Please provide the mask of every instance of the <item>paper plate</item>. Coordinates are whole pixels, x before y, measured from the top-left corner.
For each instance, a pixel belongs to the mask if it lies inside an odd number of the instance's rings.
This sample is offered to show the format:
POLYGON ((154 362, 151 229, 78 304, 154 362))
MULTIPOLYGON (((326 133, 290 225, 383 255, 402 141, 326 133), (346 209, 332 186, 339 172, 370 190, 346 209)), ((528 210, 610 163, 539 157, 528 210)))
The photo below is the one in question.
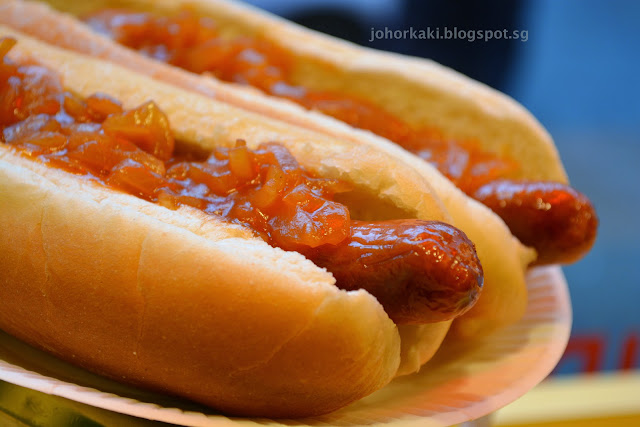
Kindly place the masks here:
POLYGON ((532 270, 528 273, 529 304, 525 317, 515 325, 479 341, 447 346, 419 373, 397 379, 381 390, 347 407, 325 416, 301 420, 281 420, 228 418, 198 405, 139 390, 102 378, 70 365, 32 348, 5 334, 0 332, 0 379, 14 384, 108 410, 158 421, 190 426, 325 425, 349 426, 379 424, 390 426, 446 426, 482 417, 508 404, 524 394, 548 375, 557 363, 563 352, 569 336, 571 324, 571 309, 566 282, 559 267, 546 267, 532 270))

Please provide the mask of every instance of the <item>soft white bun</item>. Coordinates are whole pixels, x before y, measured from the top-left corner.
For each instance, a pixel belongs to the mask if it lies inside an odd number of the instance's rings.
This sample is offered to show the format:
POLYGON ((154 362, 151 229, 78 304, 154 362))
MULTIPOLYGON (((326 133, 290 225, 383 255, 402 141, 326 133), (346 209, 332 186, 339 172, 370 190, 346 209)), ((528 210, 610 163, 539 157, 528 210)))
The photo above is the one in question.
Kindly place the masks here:
MULTIPOLYGON (((506 153, 522 161, 524 176, 564 181, 566 177, 550 137, 526 110, 507 97, 435 63, 366 49, 306 29, 250 7, 221 1, 201 0, 184 2, 199 12, 212 17, 230 34, 244 32, 261 36, 289 49, 295 57, 296 82, 320 89, 330 88, 362 96, 380 104, 412 123, 434 126, 453 138, 473 138, 493 150, 506 153)), ((222 83, 212 78, 200 76, 148 59, 97 34, 70 16, 56 12, 41 4, 11 0, 0 0, 0 22, 64 47, 107 59, 154 78, 234 105, 351 142, 356 150, 365 145, 409 163, 421 176, 426 177, 452 216, 453 223, 474 241, 485 272, 485 284, 482 297, 473 309, 453 324, 455 332, 466 339, 481 335, 514 322, 523 315, 526 305, 525 267, 536 256, 516 240, 502 221, 487 208, 467 197, 431 166, 406 152, 394 144, 369 132, 357 130, 329 117, 307 111, 288 101, 265 96, 255 89, 222 83)), ((49 0, 55 7, 80 15, 104 7, 131 7, 142 10, 162 9, 171 10, 181 7, 181 1, 121 0, 101 0, 90 2, 72 2, 61 0, 49 0)), ((400 372, 415 371, 420 365, 416 363, 400 372)))
MULTIPOLYGON (((299 254, 272 248, 245 229, 185 207, 175 212, 105 188, 16 155, 9 147, 0 143, 0 263, 0 327, 24 341, 106 376, 193 399, 232 414, 278 417, 298 417, 329 412, 377 390, 396 375, 403 354, 402 371, 413 371, 437 350, 451 322, 397 328, 374 297, 364 291, 344 292, 333 286, 334 278, 299 254)), ((11 36, 19 41, 9 54, 13 61, 35 61, 59 73, 66 88, 84 96, 97 92, 109 93, 130 109, 152 98, 167 114, 179 143, 205 149, 244 138, 251 147, 270 140, 285 144, 306 168, 326 177, 342 179, 355 185, 343 198, 356 218, 382 219, 402 217, 451 221, 449 216, 429 186, 427 178, 396 157, 364 143, 358 145, 253 114, 156 81, 111 64, 56 48, 0 26, 0 37, 11 36)))

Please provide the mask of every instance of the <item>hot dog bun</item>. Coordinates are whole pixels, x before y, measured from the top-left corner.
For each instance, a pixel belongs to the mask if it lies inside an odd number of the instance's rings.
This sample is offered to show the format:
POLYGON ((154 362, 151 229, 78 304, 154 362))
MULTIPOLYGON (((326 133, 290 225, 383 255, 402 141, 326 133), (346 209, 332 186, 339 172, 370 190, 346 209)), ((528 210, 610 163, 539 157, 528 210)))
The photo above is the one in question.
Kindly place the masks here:
POLYGON ((82 15, 104 8, 120 8, 144 11, 177 12, 186 4, 195 12, 214 19, 226 34, 258 36, 283 47, 293 55, 293 82, 313 89, 331 89, 342 93, 358 95, 384 106, 386 110, 416 125, 427 124, 444 132, 445 136, 456 140, 477 139, 485 148, 526 162, 521 171, 522 177, 566 182, 567 178, 550 135, 526 109, 507 96, 433 61, 369 49, 308 29, 249 5, 225 0, 100 0, 88 3, 63 0, 44 0, 55 8, 76 15, 82 15))
MULTIPOLYGON (((0 328, 33 345, 53 353, 66 360, 115 379, 186 397, 232 414, 278 417, 297 417, 325 413, 363 397, 387 383, 401 370, 413 371, 436 351, 451 322, 397 328, 374 298, 365 291, 343 292, 333 286, 334 278, 301 255, 271 247, 246 230, 188 208, 172 211, 82 180, 74 176, 18 156, 1 143, 0 148, 0 225, 4 231, 0 243, 2 267, 0 278, 0 328)), ((14 61, 35 61, 59 73, 66 87, 83 96, 96 92, 109 93, 129 108, 153 98, 168 115, 177 139, 202 150, 244 138, 250 146, 274 140, 284 144, 309 171, 350 182, 356 189, 343 198, 357 218, 382 219, 412 217, 447 221, 451 218, 430 188, 427 178, 398 158, 365 143, 358 146, 257 115, 152 80, 114 65, 49 46, 1 26, 0 37, 11 36, 19 41, 9 55, 14 61)))
MULTIPOLYGON (((393 100, 384 98, 384 103, 402 114, 408 110, 419 110, 432 115, 433 123, 452 137, 475 137, 482 141, 490 141, 514 156, 522 156, 533 175, 564 180, 565 175, 548 135, 523 108, 504 96, 434 63, 428 62, 420 66, 413 60, 368 50, 306 30, 283 20, 244 6, 219 2, 189 2, 196 10, 217 20, 224 27, 236 32, 241 30, 260 35, 286 47, 294 53, 298 71, 296 75, 312 86, 337 85, 347 93, 352 89, 366 93, 373 92, 385 97, 395 93, 425 93, 422 97, 406 97, 393 95, 393 100), (323 68, 327 66, 341 77, 321 75, 323 68), (528 143, 513 146, 511 137, 528 143), (430 108, 413 108, 422 101, 430 108), (369 91, 366 82, 376 87, 375 91, 369 91), (513 150, 529 150, 519 154, 513 150)), ((362 144, 375 147, 409 164, 428 180, 458 226, 474 241, 485 272, 485 284, 482 297, 473 309, 455 322, 455 332, 466 339, 481 335, 514 322, 522 316, 526 306, 525 269, 535 256, 515 239, 501 220, 488 209, 463 194, 434 168, 386 140, 367 132, 354 129, 334 119, 304 110, 288 101, 265 96, 255 89, 222 83, 212 78, 199 76, 141 56, 93 32, 83 24, 42 4, 1 0, 0 5, 1 22, 62 46, 107 59, 159 80, 253 111, 352 142, 356 147, 362 144)), ((107 1, 88 4, 73 2, 53 2, 56 6, 74 13, 83 13, 103 7, 129 6, 138 9, 179 8, 181 2, 107 1)), ((402 373, 414 372, 420 365, 417 361, 400 369, 402 373)), ((419 120, 408 116, 406 120, 419 120)))

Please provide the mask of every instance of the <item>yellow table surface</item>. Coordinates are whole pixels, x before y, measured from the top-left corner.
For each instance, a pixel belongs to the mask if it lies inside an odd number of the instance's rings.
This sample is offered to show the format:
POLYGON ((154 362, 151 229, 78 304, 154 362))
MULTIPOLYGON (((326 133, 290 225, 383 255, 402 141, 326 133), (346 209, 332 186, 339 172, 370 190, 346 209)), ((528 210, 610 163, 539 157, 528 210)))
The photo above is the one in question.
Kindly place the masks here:
POLYGON ((552 427, 559 426, 567 427, 580 426, 588 427, 603 426, 640 427, 640 371, 618 373, 548 379, 518 400, 495 413, 492 419, 492 424, 500 427, 515 426, 523 427, 528 426, 552 427))

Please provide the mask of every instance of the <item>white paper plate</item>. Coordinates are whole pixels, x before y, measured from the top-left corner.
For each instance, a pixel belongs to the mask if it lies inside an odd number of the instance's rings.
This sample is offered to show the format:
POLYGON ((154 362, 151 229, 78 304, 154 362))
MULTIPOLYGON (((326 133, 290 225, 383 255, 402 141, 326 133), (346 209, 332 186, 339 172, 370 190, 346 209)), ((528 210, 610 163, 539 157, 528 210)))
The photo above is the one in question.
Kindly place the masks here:
POLYGON ((517 399, 546 377, 556 365, 564 350, 569 336, 571 324, 571 309, 566 282, 559 266, 533 269, 528 275, 529 303, 526 315, 519 323, 477 342, 449 345, 424 367, 420 373, 396 379, 385 388, 345 408, 325 416, 301 420, 278 420, 231 418, 219 415, 204 407, 132 388, 99 377, 65 363, 32 348, 5 334, 0 332, 0 379, 14 384, 112 411, 149 419, 182 425, 200 426, 279 425, 335 425, 346 426, 380 424, 391 426, 446 426, 478 418, 494 411, 517 399))

